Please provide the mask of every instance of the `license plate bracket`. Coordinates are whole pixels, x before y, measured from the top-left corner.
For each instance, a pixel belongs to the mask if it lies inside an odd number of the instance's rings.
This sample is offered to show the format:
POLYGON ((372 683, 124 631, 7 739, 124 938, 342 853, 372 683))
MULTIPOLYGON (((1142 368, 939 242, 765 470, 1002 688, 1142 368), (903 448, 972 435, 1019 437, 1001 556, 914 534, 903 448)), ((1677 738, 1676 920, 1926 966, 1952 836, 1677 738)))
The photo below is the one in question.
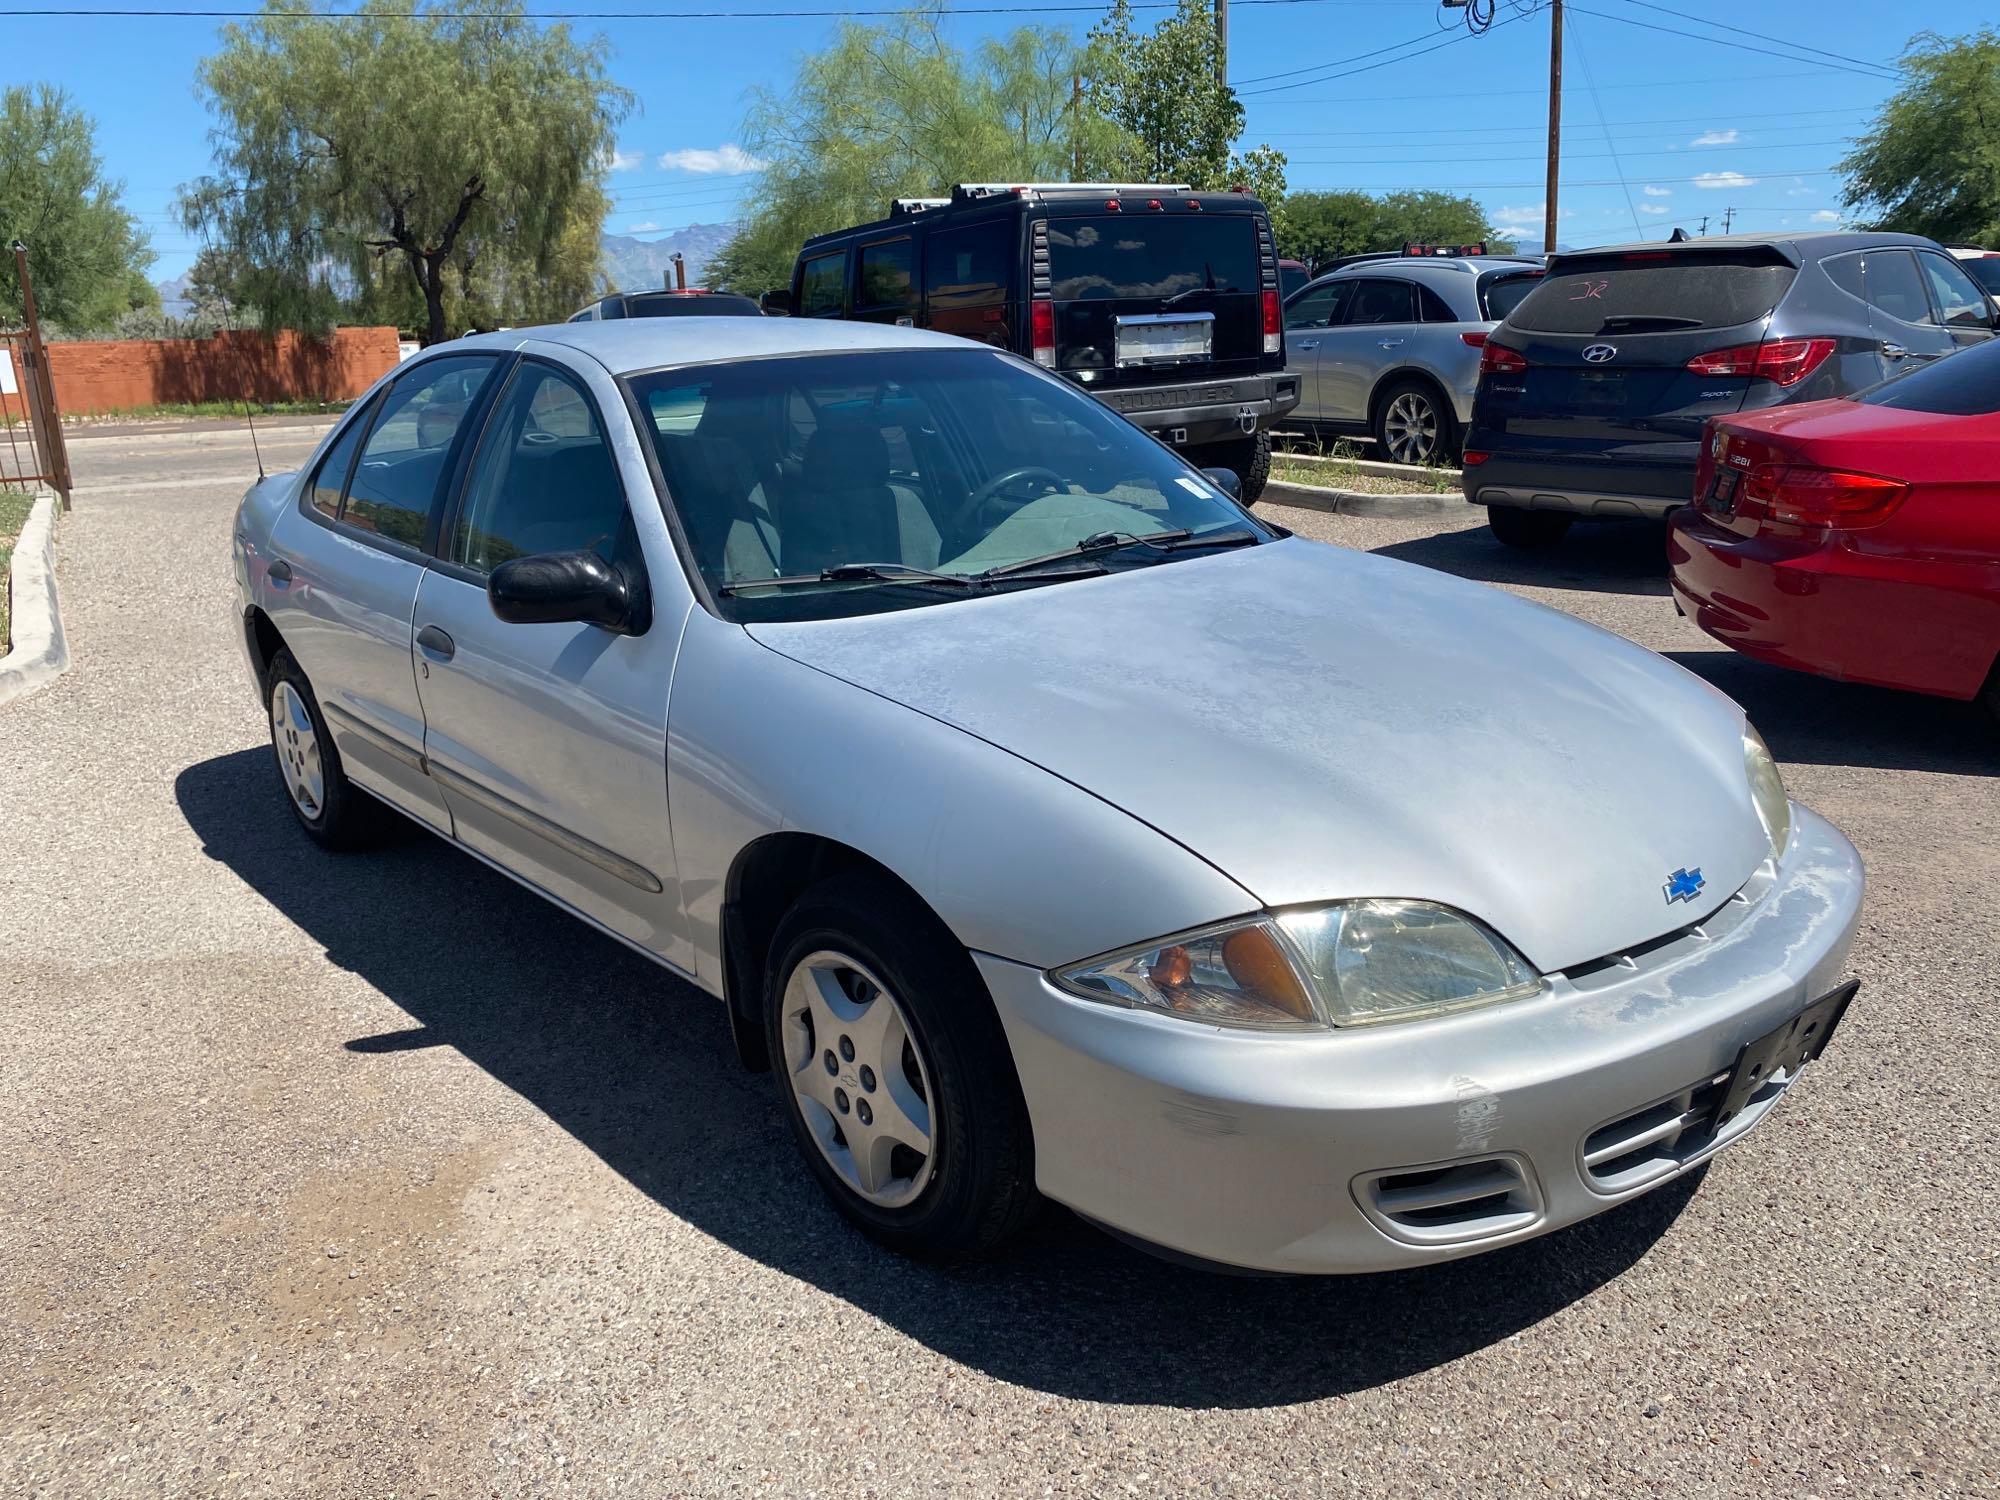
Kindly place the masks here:
POLYGON ((1215 318, 1212 312, 1189 314, 1122 315, 1114 319, 1116 365, 1124 367, 1207 361, 1212 357, 1215 318))
POLYGON ((1752 1097, 1779 1069, 1794 1079, 1805 1063, 1820 1057, 1859 987, 1859 980, 1851 980, 1812 1003, 1772 1031, 1741 1046, 1728 1085, 1714 1118, 1714 1129, 1721 1130, 1739 1114, 1752 1097))

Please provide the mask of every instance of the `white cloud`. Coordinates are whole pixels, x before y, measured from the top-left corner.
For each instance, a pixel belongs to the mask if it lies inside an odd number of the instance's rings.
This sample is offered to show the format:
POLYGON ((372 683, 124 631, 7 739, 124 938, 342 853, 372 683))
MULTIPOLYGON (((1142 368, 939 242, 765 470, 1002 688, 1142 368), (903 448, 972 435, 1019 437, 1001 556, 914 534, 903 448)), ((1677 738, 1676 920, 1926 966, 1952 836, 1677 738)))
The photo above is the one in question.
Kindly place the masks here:
POLYGON ((640 233, 655 232, 659 230, 660 226, 657 222, 648 220, 626 226, 626 233, 640 233))
POLYGON ((1693 146, 1714 146, 1734 144, 1739 140, 1739 131, 1733 128, 1706 131, 1696 137, 1689 143, 1693 146))
POLYGON ((1722 171, 1699 174, 1692 179, 1695 187, 1705 189, 1731 189, 1753 186, 1758 180, 1733 171, 1722 171))
MULTIPOLYGON (((1531 205, 1504 207, 1494 211, 1491 216, 1495 226, 1505 228, 1529 228, 1540 227, 1545 222, 1546 208, 1545 202, 1531 205)), ((1575 217, 1572 210, 1558 209, 1558 219, 1569 219, 1575 217)))
POLYGON ((633 170, 643 165, 646 159, 644 152, 638 151, 611 150, 605 159, 605 165, 612 173, 633 170))
POLYGON ((1803 179, 1794 177, 1794 185, 1786 190, 1788 196, 1813 196, 1817 190, 1804 183, 1803 179))
POLYGON ((1664 186, 1652 185, 1645 185, 1642 190, 1645 196, 1660 198, 1672 196, 1672 190, 1664 186))
POLYGON ((1648 214, 1659 215, 1667 214, 1671 211, 1667 206, 1655 204, 1638 204, 1639 212, 1648 214))
POLYGON ((1817 224, 1838 224, 1841 216, 1835 211, 1828 209, 1823 209, 1813 213, 1809 218, 1809 222, 1817 224))
POLYGON ((731 142, 714 149, 692 148, 668 152, 658 158, 659 168, 697 174, 738 173, 761 171, 767 164, 731 142))

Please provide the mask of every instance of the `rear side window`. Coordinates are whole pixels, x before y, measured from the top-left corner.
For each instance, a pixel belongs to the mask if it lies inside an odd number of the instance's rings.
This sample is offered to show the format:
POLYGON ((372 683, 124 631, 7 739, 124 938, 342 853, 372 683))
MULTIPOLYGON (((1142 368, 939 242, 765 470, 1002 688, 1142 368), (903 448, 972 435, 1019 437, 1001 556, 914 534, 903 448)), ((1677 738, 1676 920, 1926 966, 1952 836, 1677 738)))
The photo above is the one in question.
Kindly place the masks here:
POLYGON ((351 421, 329 451, 316 472, 311 491, 313 507, 329 519, 337 518, 340 502, 355 453, 370 422, 369 413, 361 412, 351 421))
POLYGON ((1731 327, 1756 321, 1771 313, 1790 286, 1797 272, 1773 252, 1732 255, 1677 255, 1660 251, 1563 263, 1559 270, 1547 274, 1507 317, 1509 326, 1522 331, 1574 335, 1658 332, 1731 327))
POLYGON ((1415 288, 1408 282, 1371 278, 1360 280, 1349 304, 1345 321, 1348 325, 1405 323, 1415 321, 1415 288))
POLYGON ((1538 271, 1523 274, 1483 277, 1478 285, 1484 318, 1496 321, 1503 320, 1510 316, 1516 307, 1541 283, 1542 273, 1538 271))
POLYGON ((1891 317, 1908 324, 1924 324, 1932 321, 1928 297, 1912 256, 1907 250, 1893 249, 1868 252, 1858 258, 1865 300, 1873 307, 1891 317))
POLYGON ((1939 317, 1947 326, 1958 327, 1987 328, 1992 326, 1993 313, 1984 293, 1955 262, 1935 252, 1919 252, 1918 258, 1930 287, 1939 317))
POLYGON ((1049 231, 1052 289, 1055 300, 1120 299, 1155 301, 1200 287, 1220 292, 1255 293, 1260 289, 1257 233, 1250 214, 1189 214, 1184 217, 1133 213, 1051 221, 1049 231))
POLYGON ((1000 221, 929 232, 925 253, 927 293, 933 309, 981 306, 1004 301, 1009 292, 1014 222, 1000 221))
POLYGON ((802 269, 799 313, 805 316, 839 315, 844 309, 847 256, 845 250, 807 261, 802 269))
POLYGON ((2000 413, 2000 339, 1971 346, 1869 390, 1855 398, 1864 404, 1947 415, 1967 416, 2000 413))
POLYGON ((912 308, 916 305, 913 247, 908 238, 864 247, 859 252, 859 291, 858 308, 879 309, 897 309, 912 308))
POLYGON ((457 434, 495 363, 489 356, 462 356, 429 361, 399 378, 383 401, 355 468, 341 520, 345 525, 412 547, 421 546, 428 516, 444 476, 457 434))

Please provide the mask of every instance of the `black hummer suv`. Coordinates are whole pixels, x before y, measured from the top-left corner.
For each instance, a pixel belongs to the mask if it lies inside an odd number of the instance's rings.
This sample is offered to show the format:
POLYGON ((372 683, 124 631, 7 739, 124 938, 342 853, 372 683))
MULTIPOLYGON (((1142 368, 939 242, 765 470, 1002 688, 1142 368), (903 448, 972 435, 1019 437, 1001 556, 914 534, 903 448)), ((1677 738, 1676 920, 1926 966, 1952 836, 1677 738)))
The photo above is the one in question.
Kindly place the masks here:
POLYGON ((1268 219, 1259 201, 1235 192, 1196 192, 1185 186, 1118 184, 960 184, 947 199, 898 199, 885 219, 808 240, 797 257, 789 291, 768 294, 766 311, 918 326, 1009 348, 1064 377, 1204 466, 1236 471, 1245 503, 1257 498, 1269 473, 1271 425, 1299 403, 1299 378, 1285 373, 1278 263, 1268 219))

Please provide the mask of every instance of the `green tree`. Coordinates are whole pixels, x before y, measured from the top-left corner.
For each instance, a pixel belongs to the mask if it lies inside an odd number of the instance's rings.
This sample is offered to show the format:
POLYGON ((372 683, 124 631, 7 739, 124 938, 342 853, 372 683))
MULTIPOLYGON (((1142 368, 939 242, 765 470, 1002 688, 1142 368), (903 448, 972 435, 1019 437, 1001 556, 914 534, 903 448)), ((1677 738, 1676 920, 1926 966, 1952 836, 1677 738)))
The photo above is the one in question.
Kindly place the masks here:
POLYGON ((515 0, 368 0, 352 20, 333 25, 315 15, 311 0, 272 0, 261 17, 224 28, 222 51, 201 63, 197 82, 219 126, 211 135, 218 172, 183 190, 183 220, 250 264, 267 325, 322 329, 338 314, 343 296, 380 294, 370 262, 386 262, 422 304, 421 335, 427 343, 531 301, 553 276, 569 280, 565 293, 590 282, 596 264, 577 266, 576 220, 603 207, 603 165, 631 97, 606 79, 602 39, 579 44, 562 24, 540 28, 515 0))
POLYGON ((1898 230, 1946 241, 2000 244, 2000 34, 1989 28, 1970 36, 1948 39, 1927 32, 1913 39, 1901 61, 1909 81, 1881 107, 1874 125, 1839 166, 1846 175, 1842 201, 1867 227, 1898 230))
POLYGON ((946 41, 940 27, 940 11, 917 11, 886 25, 843 24, 829 47, 803 58, 789 88, 756 90, 744 129, 744 144, 766 164, 756 196, 758 207, 709 266, 705 278, 718 287, 755 292, 787 283, 798 245, 809 236, 883 216, 894 197, 938 196, 960 181, 1068 179, 1077 164, 1116 160, 1131 147, 1115 127, 1074 97, 1078 80, 1087 74, 1086 52, 1062 31, 1027 27, 968 52, 946 41))
POLYGON ((1357 191, 1300 191, 1286 196, 1284 220, 1276 229, 1281 254, 1309 264, 1339 255, 1398 249, 1405 243, 1466 243, 1485 240, 1494 251, 1511 251, 1515 245, 1488 225, 1484 209, 1472 198, 1424 189, 1377 196, 1357 191))
POLYGON ((18 322, 24 310, 14 256, 4 248, 17 239, 25 243, 39 314, 47 323, 78 331, 109 329, 125 312, 159 308, 159 298, 145 274, 155 257, 121 198, 123 184, 106 178, 95 147, 93 122, 56 88, 11 86, 0 97, 0 322, 18 322))

